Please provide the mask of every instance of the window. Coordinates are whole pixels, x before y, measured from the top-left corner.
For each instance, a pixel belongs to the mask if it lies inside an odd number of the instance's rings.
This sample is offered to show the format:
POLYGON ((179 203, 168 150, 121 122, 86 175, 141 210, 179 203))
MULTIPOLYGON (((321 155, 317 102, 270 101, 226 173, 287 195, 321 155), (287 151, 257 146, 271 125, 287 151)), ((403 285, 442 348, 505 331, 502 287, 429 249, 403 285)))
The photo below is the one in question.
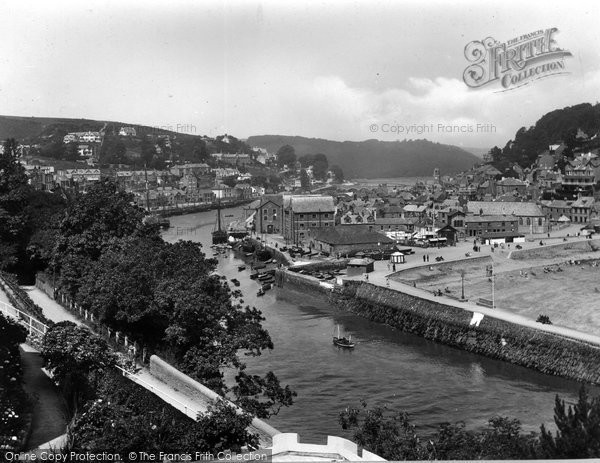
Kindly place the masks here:
POLYGON ((326 227, 330 225, 327 221, 324 225, 326 226, 326 227))
POLYGON ((300 223, 299 226, 300 228, 304 228, 304 223, 300 223))
POLYGON ((317 215, 316 217, 316 214, 312 214, 312 218, 315 219, 316 219, 317 215))
POLYGON ((324 216, 325 219, 328 219, 329 218, 329 214, 327 213, 325 213, 324 216))
POLYGON ((542 218, 538 218, 538 226, 542 226, 542 218))
POLYGON ((523 218, 521 217, 519 217, 519 225, 523 225, 523 218))
POLYGON ((528 216, 526 220, 526 225, 529 226, 531 225, 531 220, 528 216))
POLYGON ((311 225, 311 227, 317 227, 317 223, 316 222, 312 222, 311 225))
POLYGON ((300 214, 299 217, 300 219, 304 219, 304 214, 300 214))

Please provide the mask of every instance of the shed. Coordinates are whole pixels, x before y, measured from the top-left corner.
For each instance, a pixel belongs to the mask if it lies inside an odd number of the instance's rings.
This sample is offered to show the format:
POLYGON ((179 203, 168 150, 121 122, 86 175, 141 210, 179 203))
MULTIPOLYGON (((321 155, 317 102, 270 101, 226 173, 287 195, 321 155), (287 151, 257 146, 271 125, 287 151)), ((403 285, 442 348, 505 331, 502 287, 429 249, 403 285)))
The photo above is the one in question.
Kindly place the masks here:
POLYGON ((390 263, 394 264, 399 263, 405 263, 405 256, 403 253, 399 252, 394 252, 390 257, 390 263))
POLYGON ((357 258, 359 259, 352 259, 348 262, 347 267, 347 274, 349 277, 363 274, 372 272, 374 269, 374 261, 370 259, 363 259, 357 258))

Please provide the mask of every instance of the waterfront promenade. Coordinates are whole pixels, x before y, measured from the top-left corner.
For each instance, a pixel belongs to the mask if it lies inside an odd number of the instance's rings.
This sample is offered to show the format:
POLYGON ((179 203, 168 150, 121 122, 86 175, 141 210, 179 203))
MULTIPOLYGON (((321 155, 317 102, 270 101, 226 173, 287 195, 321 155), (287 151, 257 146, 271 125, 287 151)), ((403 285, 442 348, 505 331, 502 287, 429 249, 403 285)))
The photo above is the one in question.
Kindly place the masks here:
POLYGON ((345 280, 363 281, 365 283, 387 288, 419 298, 429 300, 436 303, 454 307, 470 312, 476 312, 487 316, 519 325, 550 333, 567 338, 595 345, 600 347, 600 336, 582 332, 562 326, 541 324, 533 320, 500 308, 488 308, 477 304, 469 300, 463 301, 443 295, 441 296, 435 296, 429 291, 402 283, 393 280, 389 277, 390 273, 387 269, 387 262, 375 262, 375 271, 369 274, 367 281, 364 276, 344 277, 345 280))

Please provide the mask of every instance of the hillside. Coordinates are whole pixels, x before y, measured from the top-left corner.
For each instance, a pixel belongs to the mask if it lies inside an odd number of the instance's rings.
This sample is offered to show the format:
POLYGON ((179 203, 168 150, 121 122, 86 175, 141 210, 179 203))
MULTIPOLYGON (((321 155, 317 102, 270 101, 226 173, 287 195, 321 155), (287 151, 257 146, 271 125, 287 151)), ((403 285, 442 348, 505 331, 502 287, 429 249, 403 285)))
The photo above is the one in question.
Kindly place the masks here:
POLYGON ((600 131, 600 102, 594 105, 585 103, 554 110, 544 115, 530 128, 522 127, 516 133, 514 139, 509 141, 503 149, 494 156, 494 164, 501 169, 512 163, 517 163, 524 167, 530 166, 536 159, 539 154, 547 150, 549 145, 563 142, 566 148, 563 154, 570 156, 578 150, 588 150, 597 148, 598 137, 590 139, 600 131))
POLYGON ((210 162, 209 154, 216 152, 248 152, 249 148, 244 142, 231 135, 218 136, 211 138, 136 124, 113 121, 41 117, 0 116, 0 139, 13 138, 27 146, 23 154, 60 160, 73 161, 79 158, 73 147, 63 143, 64 136, 71 132, 102 131, 102 143, 96 143, 93 148, 101 164, 122 164, 140 167, 145 165, 151 168, 163 168, 167 160, 178 162, 188 161, 197 162, 210 162), (136 132, 135 136, 119 136, 119 130, 124 127, 134 127, 136 132))
POLYGON ((321 153, 326 155, 330 165, 338 165, 342 168, 346 178, 359 177, 365 178, 394 177, 431 176, 434 168, 438 167, 442 175, 460 172, 468 169, 481 160, 472 154, 455 146, 439 144, 424 140, 420 140, 396 142, 387 142, 375 140, 368 140, 360 142, 341 142, 296 136, 265 135, 248 137, 247 143, 251 146, 256 146, 264 148, 274 153, 282 146, 288 144, 294 147, 297 156, 321 153))

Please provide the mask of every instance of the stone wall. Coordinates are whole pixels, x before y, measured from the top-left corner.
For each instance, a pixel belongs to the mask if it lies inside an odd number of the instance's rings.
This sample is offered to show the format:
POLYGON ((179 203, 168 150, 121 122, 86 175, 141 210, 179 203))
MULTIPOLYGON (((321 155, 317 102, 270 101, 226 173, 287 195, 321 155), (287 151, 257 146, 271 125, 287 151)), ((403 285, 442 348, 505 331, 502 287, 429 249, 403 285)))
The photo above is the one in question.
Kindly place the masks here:
POLYGON ((516 260, 540 259, 559 258, 573 258, 575 254, 580 253, 594 252, 600 250, 600 239, 594 240, 582 240, 569 242, 569 241, 553 245, 545 245, 534 248, 519 250, 513 250, 510 254, 510 258, 516 260))
POLYGON ((292 285, 297 290, 318 291, 327 294, 331 293, 331 287, 326 287, 321 285, 319 280, 311 277, 286 270, 277 270, 275 277, 275 284, 280 287, 284 288, 288 285, 292 285))
POLYGON ((409 295, 397 291, 363 282, 346 281, 343 290, 330 292, 330 300, 341 309, 350 311, 373 321, 386 324, 403 331, 470 352, 505 361, 549 374, 600 385, 600 348, 595 346, 531 328, 525 327, 489 317, 485 317, 478 327, 469 327, 472 312, 409 295))
POLYGON ((320 271, 335 270, 346 269, 348 263, 350 259, 338 259, 334 260, 322 261, 317 261, 298 265, 298 264, 290 266, 290 269, 305 270, 309 272, 320 271))
MULTIPOLYGON (((213 404, 223 398, 210 389, 186 375, 156 355, 150 356, 150 371, 153 376, 183 393, 188 397, 196 400, 202 404, 213 404)), ((250 430, 252 432, 258 433, 262 442, 270 441, 274 435, 280 432, 262 420, 254 418, 250 430)))

